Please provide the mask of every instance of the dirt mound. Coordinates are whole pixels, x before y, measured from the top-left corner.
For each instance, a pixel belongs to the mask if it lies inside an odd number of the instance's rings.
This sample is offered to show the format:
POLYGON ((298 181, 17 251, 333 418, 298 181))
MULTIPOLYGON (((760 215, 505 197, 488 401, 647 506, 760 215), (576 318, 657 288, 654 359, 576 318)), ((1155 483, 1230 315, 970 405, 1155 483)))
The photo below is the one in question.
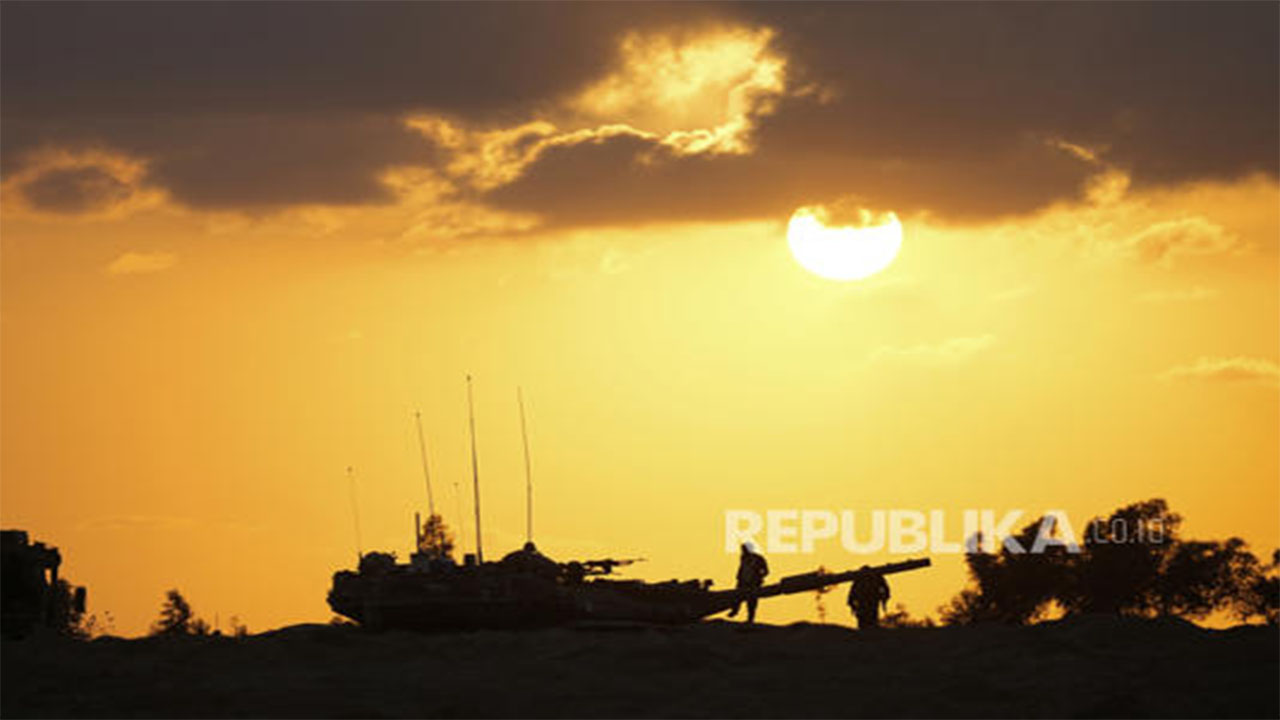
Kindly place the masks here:
POLYGON ((0 713, 7 717, 452 717, 1091 717, 1277 717, 1280 713, 1280 634, 1276 629, 1249 627, 1209 632, 1188 623, 1085 617, 1030 627, 992 626, 889 630, 862 634, 840 627, 805 624, 750 629, 720 621, 678 628, 628 627, 563 628, 521 633, 486 631, 448 635, 370 634, 351 627, 297 625, 246 638, 101 639, 86 643, 48 637, 4 643, 0 713))

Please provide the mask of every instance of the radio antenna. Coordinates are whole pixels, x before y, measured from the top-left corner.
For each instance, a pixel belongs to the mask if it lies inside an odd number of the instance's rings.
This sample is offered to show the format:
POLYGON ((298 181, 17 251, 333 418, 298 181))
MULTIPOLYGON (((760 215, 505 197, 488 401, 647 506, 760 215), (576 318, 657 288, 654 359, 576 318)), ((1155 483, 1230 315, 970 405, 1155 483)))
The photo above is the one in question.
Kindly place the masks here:
POLYGON ((475 421, 471 376, 467 374, 467 388, 471 445, 471 454, 473 474, 473 487, 476 533, 476 555, 478 564, 483 564, 483 560, 481 528, 481 515, 478 470, 478 458, 476 446, 475 421))
POLYGON ((526 478, 526 541, 532 544, 532 506, 533 502, 530 453, 524 404, 522 390, 518 385, 517 392, 517 397, 520 415, 526 478))
POLYGON ((455 479, 453 483, 456 511, 459 525, 458 540, 458 546, 461 552, 465 554, 465 538, 467 530, 466 526, 465 515, 463 512, 463 502, 459 483, 455 479))
POLYGON ((421 460, 426 484, 430 516, 436 515, 427 457, 427 453, 421 419, 421 415, 419 411, 415 411, 415 417, 420 447, 421 460))

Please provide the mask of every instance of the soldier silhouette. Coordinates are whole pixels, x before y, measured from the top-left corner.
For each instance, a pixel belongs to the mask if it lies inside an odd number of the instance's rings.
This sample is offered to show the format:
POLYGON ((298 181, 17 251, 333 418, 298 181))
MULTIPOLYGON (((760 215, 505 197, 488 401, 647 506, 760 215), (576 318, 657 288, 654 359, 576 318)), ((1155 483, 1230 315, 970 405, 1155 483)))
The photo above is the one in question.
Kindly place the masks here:
POLYGON ((761 586, 769 571, 767 561, 756 549, 752 541, 742 542, 739 566, 737 573, 737 589, 742 592, 738 600, 728 616, 733 618, 737 614, 743 602, 747 605, 748 614, 747 623, 753 624, 758 603, 755 593, 761 586))
POLYGON ((890 590, 884 576, 864 565, 855 576, 851 583, 847 602, 856 618, 859 630, 879 627, 879 611, 887 602, 890 596, 890 590))
POLYGON ((527 541, 521 549, 507 554, 501 561, 502 566, 516 572, 521 572, 554 580, 560 576, 561 570, 559 564, 542 554, 536 547, 532 541, 527 541))

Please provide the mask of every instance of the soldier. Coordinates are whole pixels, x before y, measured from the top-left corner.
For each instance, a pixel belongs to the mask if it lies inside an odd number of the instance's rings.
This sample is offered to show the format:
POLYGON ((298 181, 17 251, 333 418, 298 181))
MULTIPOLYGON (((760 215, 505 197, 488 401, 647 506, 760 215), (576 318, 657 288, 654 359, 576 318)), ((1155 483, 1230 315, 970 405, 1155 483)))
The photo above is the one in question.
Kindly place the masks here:
POLYGON ((747 624, 753 624, 758 602, 755 592, 762 586, 763 582, 769 571, 767 562, 763 556, 757 552, 753 544, 749 540, 741 545, 740 563, 737 573, 737 589, 744 592, 745 597, 741 597, 727 616, 732 617, 736 616, 744 600, 747 604, 748 614, 747 624))
POLYGON ((877 628, 879 624, 879 611, 887 602, 890 596, 889 586, 881 574, 864 565, 851 582, 847 602, 856 618, 859 629, 877 628))
POLYGON ((509 553, 500 562, 503 567, 516 572, 526 573, 553 580, 557 578, 561 572, 559 564, 543 555, 530 540, 520 550, 509 553))

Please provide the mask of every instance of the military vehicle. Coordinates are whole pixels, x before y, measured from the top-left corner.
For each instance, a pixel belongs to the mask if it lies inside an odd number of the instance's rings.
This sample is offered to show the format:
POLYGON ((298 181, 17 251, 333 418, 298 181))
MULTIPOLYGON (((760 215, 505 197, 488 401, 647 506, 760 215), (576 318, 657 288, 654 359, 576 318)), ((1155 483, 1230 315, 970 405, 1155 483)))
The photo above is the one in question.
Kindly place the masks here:
MULTIPOLYGON (((558 563, 538 552, 532 541, 532 478, 522 392, 517 391, 524 448, 527 508, 526 545, 497 562, 485 562, 482 547, 479 478, 470 375, 466 378, 470 419, 476 553, 465 555, 462 565, 455 563, 439 537, 426 538, 427 529, 443 527, 436 511, 420 414, 415 412, 430 517, 425 529, 415 513, 415 551, 408 563, 398 563, 392 553, 359 551, 359 526, 353 479, 352 504, 357 540, 358 568, 335 572, 327 601, 334 612, 371 629, 457 630, 487 628, 525 628, 587 621, 679 624, 693 622, 735 607, 746 595, 738 589, 712 590, 712 580, 672 580, 656 582, 610 578, 616 568, 633 564, 641 559, 603 559, 558 563)), ((852 580, 858 570, 837 573, 813 572, 791 576, 754 590, 757 599, 806 592, 852 580)), ((871 569, 884 575, 930 566, 927 558, 876 566, 871 569)))
MULTIPOLYGON (((735 589, 712 590, 712 580, 671 580, 660 582, 610 578, 614 568, 630 564, 636 560, 597 560, 556 563, 529 545, 497 562, 477 563, 471 555, 463 566, 442 558, 415 552, 410 563, 398 563, 390 553, 371 553, 364 555, 356 572, 346 570, 335 573, 328 601, 333 611, 371 629, 457 630, 541 627, 580 622, 624 622, 666 624, 691 623, 733 608, 748 592, 735 589)), ((850 581, 858 570, 834 573, 819 571, 790 576, 755 590, 754 597, 765 598, 805 592, 850 581)), ((924 558, 870 567, 873 572, 889 574, 930 566, 930 559, 924 558)))
POLYGON ((40 542, 31 543, 25 530, 0 530, 0 634, 7 638, 21 638, 40 627, 66 631, 75 624, 85 609, 86 592, 84 587, 72 586, 58 574, 62 559, 58 549, 40 542))

